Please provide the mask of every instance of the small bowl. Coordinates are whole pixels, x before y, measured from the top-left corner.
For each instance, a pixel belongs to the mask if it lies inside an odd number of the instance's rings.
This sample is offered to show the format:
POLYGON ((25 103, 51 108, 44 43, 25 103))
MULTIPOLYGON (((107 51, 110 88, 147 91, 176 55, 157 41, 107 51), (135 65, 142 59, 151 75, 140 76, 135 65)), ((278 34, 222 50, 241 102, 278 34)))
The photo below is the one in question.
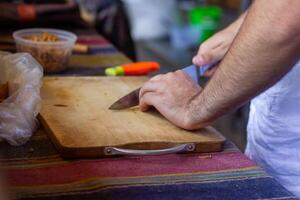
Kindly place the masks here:
POLYGON ((13 37, 16 43, 17 51, 20 52, 27 52, 31 54, 43 67, 45 72, 51 73, 60 72, 66 69, 68 66, 69 59, 72 52, 72 49, 77 39, 76 35, 70 32, 56 29, 35 28, 33 29, 25 29, 16 31, 13 33, 13 37), (57 41, 35 41, 25 38, 35 35, 40 35, 44 33, 55 34, 59 40, 57 41))

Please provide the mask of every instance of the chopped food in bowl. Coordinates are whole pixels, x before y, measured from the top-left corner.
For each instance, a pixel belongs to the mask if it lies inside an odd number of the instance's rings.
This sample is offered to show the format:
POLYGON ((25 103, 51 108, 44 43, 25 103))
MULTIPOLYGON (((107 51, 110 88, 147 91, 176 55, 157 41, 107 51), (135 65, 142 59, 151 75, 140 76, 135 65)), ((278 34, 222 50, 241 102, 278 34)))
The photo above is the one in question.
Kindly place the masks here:
POLYGON ((72 52, 72 49, 77 39, 76 35, 70 32, 56 29, 34 28, 36 29, 25 29, 13 32, 13 36, 15 40, 18 52, 27 52, 31 54, 36 60, 38 60, 43 67, 45 72, 52 73, 63 71, 67 68, 69 59, 72 52))

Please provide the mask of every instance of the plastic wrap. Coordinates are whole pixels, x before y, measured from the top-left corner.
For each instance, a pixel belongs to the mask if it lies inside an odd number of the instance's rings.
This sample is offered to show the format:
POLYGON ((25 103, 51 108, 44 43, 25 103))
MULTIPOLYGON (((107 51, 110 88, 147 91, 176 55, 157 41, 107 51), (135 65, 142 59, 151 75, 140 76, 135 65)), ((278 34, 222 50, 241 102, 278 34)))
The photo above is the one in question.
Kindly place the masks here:
POLYGON ((38 126, 38 122, 36 118, 40 110, 41 105, 40 90, 42 83, 43 70, 39 63, 28 53, 23 53, 11 54, 4 52, 0 52, 0 83, 3 84, 8 82, 9 88, 9 97, 0 104, 0 138, 5 140, 11 144, 16 146, 26 143, 38 126))

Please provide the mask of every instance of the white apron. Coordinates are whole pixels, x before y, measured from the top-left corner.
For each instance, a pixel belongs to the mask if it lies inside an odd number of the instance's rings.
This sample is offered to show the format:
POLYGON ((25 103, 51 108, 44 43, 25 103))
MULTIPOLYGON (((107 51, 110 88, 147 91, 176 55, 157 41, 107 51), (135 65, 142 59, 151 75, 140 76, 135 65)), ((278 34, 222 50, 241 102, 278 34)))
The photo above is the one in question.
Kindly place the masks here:
POLYGON ((296 195, 300 197, 300 60, 284 77, 273 86, 252 100, 250 108, 250 115, 247 130, 248 134, 247 139, 246 155, 255 161, 271 175, 277 179, 283 186, 296 195))

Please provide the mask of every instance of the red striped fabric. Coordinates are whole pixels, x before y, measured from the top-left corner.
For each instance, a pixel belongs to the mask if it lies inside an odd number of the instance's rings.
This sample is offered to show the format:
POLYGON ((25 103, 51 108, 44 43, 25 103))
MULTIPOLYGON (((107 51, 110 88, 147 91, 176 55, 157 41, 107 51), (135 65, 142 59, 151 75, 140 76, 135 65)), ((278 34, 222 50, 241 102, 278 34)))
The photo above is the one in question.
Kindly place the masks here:
POLYGON ((173 155, 121 158, 109 159, 85 160, 75 161, 68 163, 35 168, 23 169, 12 169, 7 171, 12 184, 16 186, 58 184, 72 182, 95 177, 128 177, 143 176, 164 175, 180 173, 209 172, 246 168, 256 166, 253 162, 248 159, 242 154, 238 152, 231 153, 214 153, 211 157, 209 156, 195 154, 191 155, 173 155))

